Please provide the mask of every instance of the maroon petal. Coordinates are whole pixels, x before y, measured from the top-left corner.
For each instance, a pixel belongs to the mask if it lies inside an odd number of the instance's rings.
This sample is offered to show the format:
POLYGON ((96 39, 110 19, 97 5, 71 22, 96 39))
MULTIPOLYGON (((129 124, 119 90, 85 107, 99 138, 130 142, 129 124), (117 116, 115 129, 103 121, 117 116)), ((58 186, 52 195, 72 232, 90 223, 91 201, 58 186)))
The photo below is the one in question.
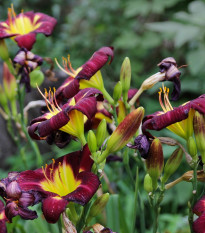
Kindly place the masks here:
POLYGON ((36 41, 36 34, 32 32, 29 33, 24 35, 19 35, 15 37, 15 40, 20 48, 26 48, 27 50, 31 50, 33 45, 36 41))
POLYGON ((69 119, 68 115, 63 111, 60 112, 49 119, 45 121, 44 121, 38 125, 38 130, 40 137, 44 137, 50 134, 55 130, 57 130, 59 129, 68 123, 69 119))
POLYGON ((46 35, 47 36, 51 35, 52 32, 54 28, 57 23, 57 20, 54 18, 45 14, 41 13, 37 12, 39 13, 35 13, 35 15, 37 15, 41 17, 37 20, 36 24, 41 23, 40 27, 35 30, 36 33, 42 33, 46 35))
POLYGON ((114 56, 113 47, 102 47, 94 53, 92 57, 83 65, 82 66, 82 70, 77 74, 76 79, 84 79, 88 80, 99 70, 106 64, 109 58, 111 58, 111 59, 109 63, 113 62, 112 61, 114 56))
POLYGON ((91 171, 92 165, 93 165, 93 161, 90 156, 91 156, 91 153, 87 144, 86 144, 83 149, 83 150, 81 154, 80 169, 80 170, 87 171, 91 171))
POLYGON ((190 110, 191 108, 196 110, 203 114, 205 114, 205 94, 198 97, 198 98, 188 102, 187 104, 179 106, 180 107, 175 108, 171 111, 169 111, 163 114, 159 115, 155 114, 149 115, 145 118, 142 126, 142 130, 144 134, 151 135, 147 132, 145 131, 148 129, 152 130, 156 130, 158 131, 170 125, 183 120, 187 118, 190 110))
POLYGON ((196 215, 200 216, 204 211, 205 213, 205 196, 204 196, 199 200, 198 200, 196 204, 194 206, 193 211, 196 215))
POLYGON ((28 208, 23 208, 17 205, 18 204, 14 201, 7 203, 6 206, 5 211, 6 217, 10 220, 8 221, 12 222, 12 218, 18 215, 22 216, 20 217, 26 220, 32 220, 38 217, 36 211, 29 210, 28 208))
POLYGON ((84 205, 90 200, 97 190, 100 184, 100 182, 98 176, 90 172, 84 171, 80 173, 79 174, 77 178, 79 180, 81 180, 81 183, 76 190, 69 194, 64 197, 67 201, 71 201, 84 205))
POLYGON ((193 231, 196 233, 205 233, 205 212, 203 212, 203 214, 193 222, 193 226, 191 227, 193 227, 193 231))
POLYGON ((57 222, 59 218, 61 213, 64 212, 65 209, 67 204, 68 204, 68 201, 64 199, 57 197, 48 197, 42 201, 42 209, 44 216, 47 221, 47 222, 51 223, 55 223, 57 222))

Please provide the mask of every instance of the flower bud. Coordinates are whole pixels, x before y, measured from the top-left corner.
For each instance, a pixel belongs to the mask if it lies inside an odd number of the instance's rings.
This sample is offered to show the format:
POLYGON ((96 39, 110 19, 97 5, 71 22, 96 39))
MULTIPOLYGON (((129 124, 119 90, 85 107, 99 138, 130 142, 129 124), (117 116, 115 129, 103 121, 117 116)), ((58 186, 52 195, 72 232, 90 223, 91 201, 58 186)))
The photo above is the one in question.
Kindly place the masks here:
POLYGON ((197 150, 196 143, 193 137, 189 137, 188 141, 187 142, 188 151, 189 153, 192 157, 192 158, 196 158, 197 154, 197 150))
POLYGON ((1 85, 0 86, 0 103, 3 108, 7 107, 5 108, 7 109, 8 108, 7 101, 7 97, 5 91, 1 85))
POLYGON ((148 193, 152 192, 153 191, 152 180, 152 179, 149 174, 146 174, 144 178, 144 190, 148 193))
POLYGON ((9 59, 9 54, 8 49, 4 40, 2 38, 0 41, 0 56, 3 61, 8 61, 9 59))
POLYGON ((9 69, 6 63, 4 63, 3 66, 3 82, 4 88, 7 98, 11 101, 15 99, 17 86, 16 80, 14 76, 13 76, 9 70, 9 69))
POLYGON ((96 137, 93 131, 91 130, 89 130, 87 138, 88 146, 91 153, 93 153, 97 151, 97 144, 96 137))
POLYGON ((121 96, 122 92, 122 84, 120 81, 115 85, 113 93, 113 98, 115 102, 116 103, 117 103, 121 96))
POLYGON ((29 76, 30 76, 30 83, 31 87, 36 88, 36 87, 41 85, 43 83, 44 79, 44 75, 42 71, 38 69, 37 69, 33 71, 32 71, 29 76))
POLYGON ((205 116, 204 116, 197 111, 196 110, 193 121, 194 131, 196 142, 197 148, 199 151, 201 155, 203 164, 205 164, 205 142, 204 144, 205 138, 205 116))
POLYGON ((180 164, 183 156, 183 152, 181 148, 176 149, 174 152, 173 152, 171 156, 166 163, 164 169, 164 174, 162 180, 163 183, 166 183, 170 176, 176 171, 180 164))
POLYGON ((147 159, 146 160, 147 171, 151 178, 152 178, 153 187, 154 191, 157 187, 157 181, 162 172, 164 164, 163 153, 162 146, 160 140, 157 138, 153 140, 149 150, 147 159))
POLYGON ((105 139, 107 130, 107 124, 105 119, 103 119, 98 126, 96 133, 96 137, 97 143, 98 148, 101 147, 101 146, 103 143, 105 139))
POLYGON ((108 141, 106 150, 110 152, 111 153, 115 152, 121 149, 127 144, 137 131, 140 125, 144 115, 144 109, 143 107, 139 107, 133 111, 128 115, 125 118, 118 126, 115 130, 110 137, 108 141))
POLYGON ((101 213, 105 207, 109 199, 109 193, 104 193, 106 194, 103 194, 99 197, 97 198, 93 204, 90 209, 89 215, 87 221, 88 224, 92 219, 94 217, 101 213))
POLYGON ((18 181, 13 181, 7 186, 6 190, 6 194, 11 198, 20 198, 22 192, 17 182, 18 181))
POLYGON ((131 77, 131 70, 130 59, 127 57, 126 57, 123 62, 122 65, 120 75, 120 80, 122 85, 122 89, 123 93, 124 93, 128 94, 127 93, 130 87, 131 77))

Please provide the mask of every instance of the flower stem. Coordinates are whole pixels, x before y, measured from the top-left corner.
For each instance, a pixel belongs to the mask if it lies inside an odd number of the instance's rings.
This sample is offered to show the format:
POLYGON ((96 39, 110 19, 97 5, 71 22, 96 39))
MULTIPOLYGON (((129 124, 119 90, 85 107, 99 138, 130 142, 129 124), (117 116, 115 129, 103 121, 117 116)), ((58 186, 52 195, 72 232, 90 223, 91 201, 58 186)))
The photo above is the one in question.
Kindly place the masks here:
POLYGON ((21 120, 21 126, 24 133, 28 142, 33 150, 36 156, 37 161, 37 165, 40 166, 42 165, 42 158, 38 147, 36 143, 33 141, 32 140, 29 135, 27 131, 27 129, 25 123, 23 108, 24 106, 25 87, 24 86, 21 90, 20 85, 20 84, 17 85, 18 89, 18 98, 20 110, 21 120))
POLYGON ((107 157, 109 155, 109 151, 107 150, 103 151, 103 152, 99 157, 96 162, 98 163, 96 164, 99 164, 103 162, 107 157))
POLYGON ((101 91, 105 99, 106 99, 113 107, 115 103, 114 100, 106 90, 104 87, 101 91))

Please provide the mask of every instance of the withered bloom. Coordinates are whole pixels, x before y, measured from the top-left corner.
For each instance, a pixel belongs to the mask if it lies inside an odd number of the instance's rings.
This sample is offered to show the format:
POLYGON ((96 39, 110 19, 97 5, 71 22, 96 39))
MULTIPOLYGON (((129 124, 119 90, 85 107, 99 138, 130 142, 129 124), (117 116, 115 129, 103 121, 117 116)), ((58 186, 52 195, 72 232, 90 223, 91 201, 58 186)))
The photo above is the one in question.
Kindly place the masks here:
POLYGON ((103 87, 104 87, 102 79, 101 74, 100 72, 96 73, 107 63, 110 57, 111 59, 109 63, 111 63, 114 56, 113 49, 112 47, 102 47, 94 53, 90 59, 84 64, 82 66, 75 70, 71 67, 70 57, 68 57, 68 60, 64 59, 63 62, 64 69, 57 63, 60 69, 62 69, 69 76, 61 86, 57 89, 56 93, 56 97, 57 101, 60 101, 65 98, 67 99, 73 97, 79 90, 79 88, 82 89, 90 87, 99 89, 103 87), (89 80, 89 86, 87 85, 86 80, 89 80))
POLYGON ((7 233, 6 222, 7 220, 8 222, 8 220, 5 214, 5 207, 4 203, 0 200, 0 232, 3 233, 7 233))
POLYGON ((36 34, 38 33, 42 33, 47 36, 51 35, 52 32, 57 22, 58 21, 54 18, 42 13, 35 13, 31 11, 29 12, 23 12, 23 11, 18 15, 17 16, 13 8, 13 5, 11 5, 11 8, 8 8, 8 18, 5 22, 0 22, 0 39, 9 38, 11 38, 15 40, 20 48, 25 48, 29 50, 31 50, 34 43, 35 43, 36 39, 36 34))
POLYGON ((172 81, 174 83, 174 87, 173 91, 171 95, 171 100, 176 100, 180 97, 179 96, 181 89, 180 77, 181 73, 178 69, 177 66, 177 64, 174 58, 173 57, 169 57, 164 59, 163 59, 158 65, 160 69, 160 72, 165 72, 165 80, 168 81, 172 81))
POLYGON ((1 180, 0 185, 0 192, 1 196, 5 199, 6 203, 5 210, 5 214, 9 221, 12 222, 12 218, 18 215, 22 216, 20 217, 26 220, 30 219, 31 220, 37 218, 37 214, 36 211, 29 210, 28 207, 31 206, 35 205, 40 200, 40 196, 36 193, 32 192, 26 192, 22 191, 22 190, 17 182, 17 181, 19 174, 18 172, 13 172, 9 173, 7 178, 1 180))
POLYGON ((18 75, 21 75, 20 83, 25 83, 27 92, 28 91, 30 91, 30 78, 29 76, 30 72, 31 72, 43 63, 43 59, 40 56, 36 55, 24 48, 23 48, 21 49, 20 49, 13 60, 14 65, 17 69, 18 71, 18 75))
POLYGON ((25 171, 20 173, 18 179, 19 188, 25 192, 30 192, 30 191, 39 193, 42 197, 42 210, 45 217, 48 222, 53 223, 57 222, 57 221, 69 202, 75 202, 79 204, 84 205, 90 200, 97 190, 99 186, 100 182, 98 178, 95 174, 91 173, 91 169, 93 161, 90 157, 90 152, 87 145, 82 149, 84 150, 71 153, 61 157, 55 160, 50 164, 38 169, 25 171))

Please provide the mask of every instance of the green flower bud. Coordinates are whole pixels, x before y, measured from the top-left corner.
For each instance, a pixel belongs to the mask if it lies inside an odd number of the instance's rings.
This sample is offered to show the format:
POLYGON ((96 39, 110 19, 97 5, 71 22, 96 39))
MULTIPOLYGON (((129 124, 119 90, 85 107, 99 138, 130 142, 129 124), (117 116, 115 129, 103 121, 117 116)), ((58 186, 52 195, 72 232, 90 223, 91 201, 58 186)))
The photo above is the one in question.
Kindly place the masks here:
POLYGON ((9 54, 8 49, 4 40, 2 38, 0 41, 0 56, 2 60, 7 62, 9 59, 9 54))
POLYGON ((121 97, 122 91, 122 84, 120 81, 115 85, 113 93, 113 98, 115 102, 116 104, 121 97))
POLYGON ((180 164, 183 156, 183 150, 180 148, 177 149, 173 152, 171 156, 166 163, 164 169, 164 174, 162 178, 162 182, 165 183, 166 183, 170 176, 176 171, 180 164))
POLYGON ((123 98, 124 102, 127 102, 128 96, 128 91, 130 87, 131 79, 131 68, 130 61, 128 57, 126 57, 123 62, 122 65, 120 75, 120 79, 122 86, 122 90, 123 98))
POLYGON ((93 131, 91 130, 89 130, 87 138, 88 146, 90 150, 91 153, 95 153, 97 150, 97 144, 96 137, 93 131))
POLYGON ((107 124, 105 119, 103 119, 98 126, 96 133, 96 137, 97 143, 98 148, 101 147, 105 139, 107 131, 107 124))
POLYGON ((44 79, 44 75, 41 70, 37 69, 33 71, 29 74, 30 78, 30 83, 31 87, 36 88, 36 87, 41 85, 43 83, 44 79))
POLYGON ((129 88, 130 90, 131 74, 131 66, 130 61, 128 57, 126 57, 123 62, 122 65, 120 75, 120 80, 122 84, 122 88, 123 92, 128 92, 129 88))
POLYGON ((99 197, 97 198, 93 204, 90 209, 89 215, 87 219, 87 223, 89 223, 92 219, 94 217, 101 213, 105 207, 109 199, 109 193, 104 193, 106 194, 103 194, 99 197))
POLYGON ((193 121, 194 131, 196 142, 197 148, 201 155, 203 164, 205 164, 205 142, 204 144, 205 138, 205 116, 201 114, 197 111, 196 110, 193 121))
POLYGON ((187 146, 189 154, 193 157, 191 158, 196 158, 197 154, 197 150, 196 143, 193 137, 189 137, 188 141, 187 142, 187 146))
POLYGON ((10 101, 15 100, 15 99, 17 92, 17 85, 15 77, 13 76, 9 70, 8 66, 5 62, 3 65, 3 84, 5 92, 5 93, 7 97, 10 101))
POLYGON ((152 179, 149 174, 146 174, 144 178, 144 190, 148 193, 152 192, 153 191, 152 180, 152 179))
POLYGON ((163 152, 161 143, 159 139, 157 138, 153 140, 149 150, 148 156, 146 160, 146 164, 148 173, 152 179, 153 187, 154 191, 157 187, 157 181, 162 172, 164 164, 163 152))
POLYGON ((137 131, 140 125, 144 115, 144 109, 143 107, 139 107, 133 111, 128 115, 125 118, 118 126, 112 134, 109 139, 107 143, 107 148, 105 149, 111 153, 115 152, 121 149, 127 144, 137 131))

